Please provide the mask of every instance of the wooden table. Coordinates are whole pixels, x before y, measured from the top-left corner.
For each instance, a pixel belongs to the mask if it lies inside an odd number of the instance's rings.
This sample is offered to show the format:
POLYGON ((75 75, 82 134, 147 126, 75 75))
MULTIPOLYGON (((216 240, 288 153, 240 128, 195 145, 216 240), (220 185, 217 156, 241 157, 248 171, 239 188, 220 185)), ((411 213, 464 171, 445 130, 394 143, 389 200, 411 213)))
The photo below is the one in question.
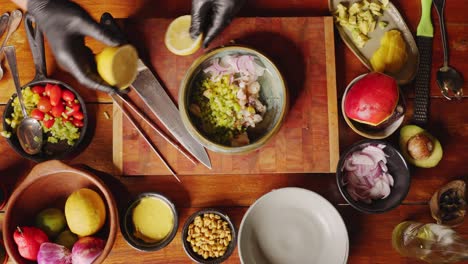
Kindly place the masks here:
MULTIPOLYGON (((132 195, 145 191, 158 191, 170 197, 175 203, 180 213, 179 221, 183 223, 190 214, 204 207, 220 207, 230 215, 238 228, 244 212, 256 199, 273 189, 290 186, 302 187, 317 192, 335 204, 347 225, 350 241, 349 263, 420 263, 416 261, 400 257, 391 247, 391 230, 400 222, 408 219, 432 223, 427 202, 435 190, 450 180, 468 178, 468 116, 465 111, 468 107, 466 98, 460 102, 449 102, 442 98, 434 80, 435 70, 442 62, 441 40, 436 16, 433 12, 435 33, 434 44, 430 123, 429 128, 440 140, 444 148, 444 156, 438 167, 431 169, 412 169, 412 183, 410 191, 403 205, 388 213, 377 215, 362 214, 346 205, 337 188, 334 174, 221 175, 207 176, 184 176, 181 183, 177 183, 171 176, 149 177, 123 177, 115 176, 132 195)), ((112 119, 105 119, 103 112, 112 113, 112 105, 109 96, 82 88, 67 74, 59 70, 47 49, 49 75, 74 85, 87 101, 91 117, 96 123, 93 140, 84 152, 68 163, 75 164, 86 164, 100 174, 112 175, 115 169, 112 163, 112 119)), ((102 12, 108 11, 118 18, 133 17, 175 17, 190 12, 190 0, 152 1, 136 0, 102 1, 80 0, 81 4, 97 19, 102 12)), ((449 0, 446 5, 447 24, 451 65, 468 77, 468 22, 465 0, 449 0)), ((315 16, 328 15, 327 1, 305 0, 284 1, 278 0, 251 0, 241 11, 241 16, 315 16)), ((163 250, 151 253, 138 252, 130 247, 119 233, 112 252, 105 263, 186 263, 191 262, 182 250, 180 231, 171 244, 163 250)), ((28 172, 34 164, 21 158, 12 152, 4 139, 0 137, 0 175, 11 191, 19 179, 28 172)), ((340 98, 346 86, 355 76, 367 71, 336 35, 336 52, 338 95, 340 98)), ((420 8, 419 1, 395 1, 394 2, 406 19, 410 28, 414 33, 419 20, 420 8)), ((17 48, 19 62, 32 59, 22 26, 9 42, 17 48)), ((340 145, 342 151, 361 138, 352 132, 340 116, 340 145)), ((4 110, 4 105, 14 88, 9 73, 0 83, 0 111, 4 110)), ((25 68, 19 63, 22 84, 33 78, 33 67, 25 68)), ((412 86, 403 87, 409 107, 408 117, 412 116, 413 95, 412 86)), ((0 0, 0 13, 13 10, 15 6, 7 0, 0 0)), ((466 222, 456 231, 468 236, 468 226, 466 222)), ((239 263, 237 249, 227 263, 239 263)), ((118 188, 114 188, 116 200, 124 202, 118 188)), ((393 136, 387 140, 396 144, 397 138, 393 136)), ((89 40, 90 45, 95 49, 99 45, 89 40)))

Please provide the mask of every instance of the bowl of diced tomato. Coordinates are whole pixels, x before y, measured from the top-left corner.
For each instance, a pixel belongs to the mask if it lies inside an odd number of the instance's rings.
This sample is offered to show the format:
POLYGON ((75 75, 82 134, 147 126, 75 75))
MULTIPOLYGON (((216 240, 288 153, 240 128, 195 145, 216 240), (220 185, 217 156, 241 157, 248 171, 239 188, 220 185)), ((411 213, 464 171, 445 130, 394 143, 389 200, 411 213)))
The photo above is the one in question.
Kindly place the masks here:
POLYGON ((0 134, 6 138, 11 147, 19 154, 24 157, 37 162, 53 159, 63 160, 69 158, 75 154, 81 149, 80 146, 84 138, 88 122, 86 106, 84 101, 75 90, 68 86, 66 87, 59 82, 50 81, 22 87, 23 100, 25 104, 29 117, 36 119, 41 123, 43 130, 43 146, 40 153, 33 155, 27 154, 22 148, 16 135, 16 130, 23 118, 21 108, 16 93, 11 97, 6 106, 3 116, 3 130, 0 134))

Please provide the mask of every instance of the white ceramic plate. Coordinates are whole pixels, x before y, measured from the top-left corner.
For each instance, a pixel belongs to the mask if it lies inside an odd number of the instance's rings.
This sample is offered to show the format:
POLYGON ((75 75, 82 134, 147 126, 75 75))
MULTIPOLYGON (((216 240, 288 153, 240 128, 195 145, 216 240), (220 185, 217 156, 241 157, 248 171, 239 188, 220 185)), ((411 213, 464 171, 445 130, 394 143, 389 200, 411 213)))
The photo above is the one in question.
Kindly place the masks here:
MULTIPOLYGON (((395 6, 390 1, 387 7, 379 21, 384 21, 388 22, 388 26, 384 30, 377 26, 375 30, 368 35, 370 39, 363 48, 360 48, 355 45, 352 39, 350 31, 335 23, 337 29, 342 39, 345 43, 366 67, 372 71, 372 67, 370 61, 374 53, 380 46, 380 42, 385 32, 394 29, 396 29, 400 31, 406 43, 408 58, 406 63, 398 74, 388 74, 393 77, 398 81, 398 84, 406 84, 413 80, 417 72, 419 64, 419 51, 413 36, 410 30, 406 24, 403 18, 395 6)), ((359 2, 362 0, 329 0, 329 12, 333 15, 334 11, 339 3, 349 3, 349 5, 355 2, 359 2)))
POLYGON ((333 205, 324 198, 316 193, 305 189, 291 187, 275 190, 259 198, 249 209, 244 216, 239 229, 238 246, 241 263, 250 264, 266 264, 313 263, 342 264, 347 262, 349 246, 347 230, 342 218, 333 205))

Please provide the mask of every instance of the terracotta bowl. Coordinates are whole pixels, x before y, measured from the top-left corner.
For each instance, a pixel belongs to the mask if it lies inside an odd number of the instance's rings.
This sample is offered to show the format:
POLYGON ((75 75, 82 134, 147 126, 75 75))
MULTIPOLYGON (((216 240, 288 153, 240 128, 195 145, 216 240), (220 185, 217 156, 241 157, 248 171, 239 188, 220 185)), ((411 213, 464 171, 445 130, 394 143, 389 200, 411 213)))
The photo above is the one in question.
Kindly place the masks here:
POLYGON ((73 192, 81 188, 89 188, 97 192, 103 199, 106 206, 106 222, 103 228, 94 236, 102 238, 106 241, 105 247, 102 253, 93 263, 102 263, 111 250, 115 241, 118 225, 118 216, 116 204, 111 193, 101 180, 95 176, 87 172, 73 168, 59 161, 53 160, 38 164, 32 170, 17 187, 11 196, 7 204, 5 216, 3 224, 3 238, 6 249, 11 259, 18 264, 29 263, 34 263, 25 259, 20 256, 13 238, 13 234, 17 226, 32 225, 35 217, 41 210, 50 207, 64 208, 65 202, 68 196, 73 192))

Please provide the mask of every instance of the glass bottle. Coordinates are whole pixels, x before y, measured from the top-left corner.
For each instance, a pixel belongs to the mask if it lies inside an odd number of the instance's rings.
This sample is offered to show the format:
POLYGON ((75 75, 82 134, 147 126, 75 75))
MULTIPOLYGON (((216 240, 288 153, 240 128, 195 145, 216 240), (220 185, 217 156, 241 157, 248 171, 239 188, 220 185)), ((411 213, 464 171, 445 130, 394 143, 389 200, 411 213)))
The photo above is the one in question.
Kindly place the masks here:
POLYGON ((464 260, 468 260, 468 239, 462 237, 449 227, 433 223, 427 224, 409 221, 398 224, 394 229, 392 235, 392 242, 393 248, 397 250, 401 255, 408 257, 418 258, 429 263, 455 263, 464 260))

